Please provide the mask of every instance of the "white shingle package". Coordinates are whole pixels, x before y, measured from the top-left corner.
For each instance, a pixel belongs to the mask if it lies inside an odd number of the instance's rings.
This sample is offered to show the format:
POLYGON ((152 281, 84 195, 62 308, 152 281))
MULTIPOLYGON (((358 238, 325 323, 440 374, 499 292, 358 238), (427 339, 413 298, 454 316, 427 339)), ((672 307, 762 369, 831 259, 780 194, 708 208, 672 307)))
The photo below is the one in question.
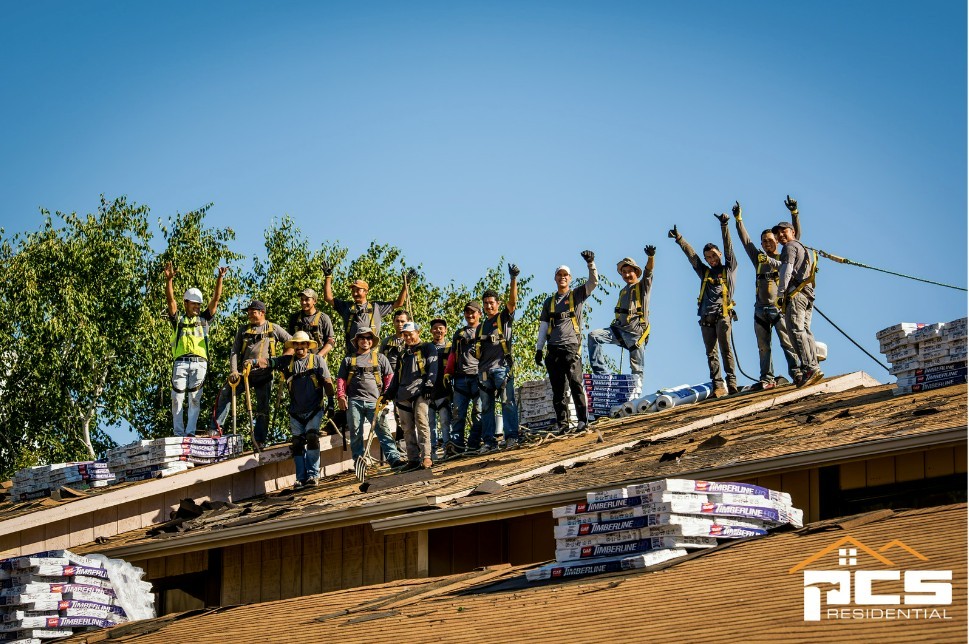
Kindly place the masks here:
MULTIPOLYGON (((529 381, 522 384, 518 389, 516 393, 519 408, 520 424, 533 432, 549 430, 557 425, 553 404, 551 383, 547 380, 529 381)), ((577 414, 570 395, 567 400, 570 419, 574 421, 577 419, 577 414)))
POLYGON ((0 642, 36 642, 73 635, 77 631, 109 627, 125 621, 155 617, 151 584, 141 580, 143 571, 122 560, 106 558, 100 555, 80 556, 66 550, 55 550, 0 560, 0 642))
POLYGON ((803 512, 792 505, 790 494, 747 483, 717 482, 683 479, 663 479, 607 490, 588 493, 586 501, 553 508, 552 513, 557 522, 554 528, 556 562, 526 572, 526 578, 533 581, 569 577, 643 567, 684 555, 691 550, 713 548, 722 540, 764 536, 772 529, 787 525, 799 527, 803 526, 803 512))
POLYGON ((891 373, 897 377, 896 388, 893 393, 897 395, 931 390, 967 382, 967 317, 945 323, 900 323, 877 332, 880 350, 891 364, 891 373))

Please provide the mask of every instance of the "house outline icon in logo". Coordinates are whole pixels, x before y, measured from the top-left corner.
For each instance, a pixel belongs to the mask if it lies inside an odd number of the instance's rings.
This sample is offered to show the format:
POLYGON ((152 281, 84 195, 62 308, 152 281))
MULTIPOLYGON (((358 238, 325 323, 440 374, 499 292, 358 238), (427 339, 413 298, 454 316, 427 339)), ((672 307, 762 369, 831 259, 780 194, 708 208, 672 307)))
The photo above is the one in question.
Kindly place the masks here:
POLYGON ((788 574, 796 573, 833 552, 837 552, 840 565, 857 565, 857 553, 862 552, 870 556, 879 562, 886 566, 894 567, 896 564, 882 553, 897 548, 902 550, 922 561, 928 561, 928 558, 898 539, 892 540, 880 547, 877 551, 869 547, 860 541, 849 535, 844 537, 820 550, 799 562, 789 570, 788 574), (850 557, 842 552, 848 550, 856 552, 850 557))

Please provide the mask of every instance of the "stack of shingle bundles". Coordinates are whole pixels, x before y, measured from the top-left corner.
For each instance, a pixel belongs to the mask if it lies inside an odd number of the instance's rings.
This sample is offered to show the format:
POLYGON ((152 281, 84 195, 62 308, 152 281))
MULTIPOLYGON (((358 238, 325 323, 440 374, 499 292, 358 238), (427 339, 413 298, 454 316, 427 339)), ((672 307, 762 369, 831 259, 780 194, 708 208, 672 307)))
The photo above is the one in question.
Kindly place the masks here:
MULTIPOLYGON (((533 432, 548 430, 554 428, 557 424, 552 401, 552 390, 549 380, 524 382, 518 389, 518 400, 520 415, 520 424, 533 432)), ((569 396, 568 403, 569 412, 572 419, 577 418, 574 406, 569 396)))
POLYGON ((876 333, 881 351, 892 364, 891 373, 897 377, 896 395, 931 390, 967 382, 967 318, 961 318, 947 323, 926 324, 922 323, 900 323, 876 333))
POLYGON ((635 376, 631 374, 584 374, 584 382, 587 398, 588 409, 590 418, 612 415, 613 410, 629 401, 636 389, 635 376))
POLYGON ((152 616, 151 584, 140 580, 141 571, 120 560, 82 557, 65 550, 55 550, 0 561, 0 642, 35 642, 72 635, 76 630, 109 627, 129 619, 152 616))
POLYGON ((52 491, 65 486, 79 488, 104 487, 114 480, 114 476, 109 470, 106 462, 90 461, 86 462, 64 463, 32 467, 16 472, 12 480, 11 498, 20 501, 49 496, 52 491))
POLYGON ((238 435, 225 435, 218 437, 168 437, 156 439, 148 443, 145 453, 129 459, 129 464, 125 476, 128 481, 162 477, 184 471, 192 466, 219 462, 241 452, 242 443, 238 435))
POLYGON ((587 502, 554 508, 552 516, 559 520, 554 529, 556 541, 556 562, 527 572, 526 577, 530 580, 566 577, 642 567, 684 555, 690 550, 714 547, 718 540, 762 536, 771 528, 787 524, 802 526, 803 512, 791 506, 790 495, 750 484, 709 482, 680 479, 665 479, 587 495, 587 502))

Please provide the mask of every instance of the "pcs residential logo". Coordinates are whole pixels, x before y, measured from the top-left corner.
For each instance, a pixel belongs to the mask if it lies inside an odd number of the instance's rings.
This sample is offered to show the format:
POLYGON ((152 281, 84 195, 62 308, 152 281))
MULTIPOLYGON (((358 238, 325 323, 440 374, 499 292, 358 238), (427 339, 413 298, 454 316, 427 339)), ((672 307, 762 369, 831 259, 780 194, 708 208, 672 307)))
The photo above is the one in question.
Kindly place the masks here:
POLYGON ((892 540, 876 550, 850 536, 846 536, 803 560, 789 570, 789 574, 803 572, 804 621, 859 619, 873 620, 952 619, 946 612, 952 601, 952 570, 932 570, 928 558, 899 540, 892 540))

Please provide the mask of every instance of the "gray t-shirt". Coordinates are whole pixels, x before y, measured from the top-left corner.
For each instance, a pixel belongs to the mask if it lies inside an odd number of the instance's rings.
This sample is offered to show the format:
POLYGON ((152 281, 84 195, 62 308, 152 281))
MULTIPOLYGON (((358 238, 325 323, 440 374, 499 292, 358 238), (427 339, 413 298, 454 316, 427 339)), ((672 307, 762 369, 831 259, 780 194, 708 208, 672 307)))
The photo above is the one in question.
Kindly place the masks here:
POLYGON ((724 298, 729 304, 733 299, 738 263, 733 250, 727 225, 721 225, 723 241, 722 261, 716 268, 712 268, 705 264, 683 237, 676 240, 690 261, 691 265, 701 281, 702 296, 698 308, 698 316, 703 317, 710 315, 723 315, 723 308, 724 298), (727 286, 726 298, 723 292, 723 281, 727 286))
POLYGON ((547 322, 549 330, 547 343, 552 346, 564 346, 577 347, 580 343, 580 338, 576 331, 577 325, 580 333, 582 328, 582 311, 584 303, 588 296, 586 285, 583 285, 564 294, 555 293, 544 301, 540 318, 540 322, 547 322), (570 293, 572 298, 572 310, 570 310, 569 299, 570 293))
POLYGON ((649 323, 649 304, 652 281, 652 271, 645 270, 640 280, 634 284, 627 284, 620 292, 612 325, 634 336, 638 337, 642 335, 649 323))
POLYGON ((375 335, 379 338, 382 319, 393 311, 393 302, 369 301, 363 306, 359 306, 351 301, 334 299, 334 308, 343 320, 346 349, 347 354, 350 355, 356 352, 353 340, 359 328, 370 327, 375 335))
MULTIPOLYGON (((270 346, 275 344, 275 353, 281 353, 285 342, 292 338, 280 325, 267 321, 258 326, 243 325, 238 328, 233 345, 230 357, 230 366, 233 371, 237 371, 242 361, 263 358, 271 358, 270 346), (244 344, 246 349, 242 354, 244 344)), ((253 372, 259 372, 256 368, 253 372)))
POLYGON ((509 313, 507 308, 502 308, 495 317, 482 320, 478 327, 481 333, 477 336, 480 353, 478 360, 478 373, 486 373, 493 369, 511 366, 512 339, 513 341, 512 329, 514 318, 514 313, 509 313), (507 349, 507 356, 502 348, 501 340, 497 336, 499 329, 503 336, 507 349))
POLYGON ((312 339, 317 342, 318 345, 314 352, 318 352, 327 342, 335 338, 335 334, 332 322, 329 316, 321 311, 317 310, 315 314, 307 315, 300 311, 292 315, 289 321, 288 332, 292 335, 301 330, 307 332, 312 339))
POLYGON ((391 388, 395 394, 395 400, 399 402, 405 402, 413 400, 420 395, 426 383, 432 384, 437 380, 438 366, 438 351, 432 343, 421 343, 416 345, 406 347, 400 356, 391 388))
POLYGON ((397 366, 400 355, 403 353, 405 345, 403 338, 396 335, 384 339, 380 347, 380 351, 387 359, 391 367, 392 371, 396 371, 397 366))
POLYGON ((346 391, 348 400, 361 400, 374 403, 383 390, 383 384, 393 373, 390 363, 384 355, 377 353, 376 374, 372 360, 373 352, 369 351, 363 354, 356 354, 344 358, 339 369, 338 378, 347 381, 346 391), (354 357, 356 361, 355 369, 353 365, 354 357), (349 377, 353 368, 353 378, 349 377), (379 389, 377 381, 378 377, 380 381, 379 389))
POLYGON ((452 338, 451 351, 455 356, 454 371, 455 375, 477 376, 478 370, 478 359, 476 356, 476 346, 474 341, 476 328, 467 326, 456 331, 452 338))
POLYGON ((313 367, 311 371, 307 370, 311 355, 301 359, 297 359, 292 355, 273 358, 269 361, 269 367, 273 370, 282 371, 287 380, 290 391, 290 400, 289 411, 294 414, 304 416, 320 409, 326 393, 323 387, 323 381, 332 379, 325 360, 312 355, 313 367), (311 374, 315 375, 319 386, 319 390, 314 384, 311 374))
MULTIPOLYGON (((813 260, 809 251, 798 240, 793 240, 784 245, 781 255, 781 261, 778 291, 787 295, 799 285, 810 278, 813 267, 813 260)), ((813 300, 815 296, 813 284, 807 284, 799 291, 809 299, 813 300)))

